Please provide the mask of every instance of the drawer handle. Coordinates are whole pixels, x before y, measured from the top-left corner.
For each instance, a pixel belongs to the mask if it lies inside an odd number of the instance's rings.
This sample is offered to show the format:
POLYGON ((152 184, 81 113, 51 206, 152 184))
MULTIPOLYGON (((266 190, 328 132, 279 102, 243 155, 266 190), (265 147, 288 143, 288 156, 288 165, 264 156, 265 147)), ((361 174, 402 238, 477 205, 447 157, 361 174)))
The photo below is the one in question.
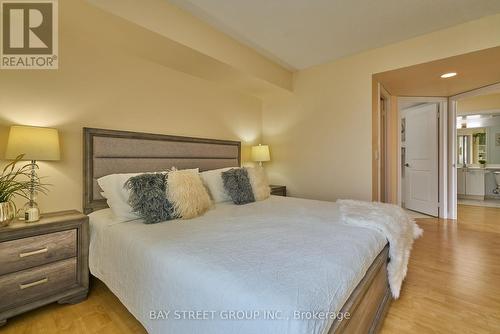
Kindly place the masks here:
POLYGON ((37 281, 29 283, 24 284, 20 284, 19 287, 21 290, 24 289, 36 286, 42 284, 43 284, 48 282, 48 278, 44 278, 37 281))
POLYGON ((29 252, 21 253, 19 255, 20 258, 31 256, 48 252, 48 248, 46 247, 41 249, 29 252))

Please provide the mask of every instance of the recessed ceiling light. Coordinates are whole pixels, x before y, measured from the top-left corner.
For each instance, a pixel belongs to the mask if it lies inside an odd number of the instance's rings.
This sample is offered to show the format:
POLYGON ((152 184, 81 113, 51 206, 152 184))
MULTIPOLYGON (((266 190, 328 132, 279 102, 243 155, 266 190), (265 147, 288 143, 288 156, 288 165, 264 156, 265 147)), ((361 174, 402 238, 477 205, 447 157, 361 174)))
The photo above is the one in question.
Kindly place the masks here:
POLYGON ((450 78, 455 76, 458 74, 455 72, 451 72, 443 74, 442 73, 441 78, 450 78))

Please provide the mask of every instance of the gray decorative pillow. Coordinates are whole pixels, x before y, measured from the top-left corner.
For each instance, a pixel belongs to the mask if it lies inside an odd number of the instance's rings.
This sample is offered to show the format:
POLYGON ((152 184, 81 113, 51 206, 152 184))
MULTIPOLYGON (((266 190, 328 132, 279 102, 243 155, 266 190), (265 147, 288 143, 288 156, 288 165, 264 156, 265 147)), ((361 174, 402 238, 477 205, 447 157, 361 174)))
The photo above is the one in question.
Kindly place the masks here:
POLYGON ((148 224, 152 224, 177 218, 174 214, 173 206, 167 199, 167 194, 166 190, 167 184, 167 179, 168 175, 164 173, 147 173, 132 177, 128 179, 124 186, 130 190, 129 203, 131 205, 133 212, 137 214, 144 219, 144 223, 148 224))
POLYGON ((234 203, 239 205, 248 203, 255 202, 253 191, 251 186, 247 171, 243 168, 236 168, 221 173, 225 190, 229 195, 234 203))

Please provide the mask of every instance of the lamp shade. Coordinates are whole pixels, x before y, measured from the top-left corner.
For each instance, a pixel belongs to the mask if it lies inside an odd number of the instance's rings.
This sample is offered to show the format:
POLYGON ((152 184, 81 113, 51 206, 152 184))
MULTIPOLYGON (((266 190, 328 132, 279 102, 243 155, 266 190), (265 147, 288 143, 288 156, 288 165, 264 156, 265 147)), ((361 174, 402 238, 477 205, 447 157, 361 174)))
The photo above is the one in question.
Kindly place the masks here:
POLYGON ((251 157, 252 161, 261 162, 270 161, 270 154, 268 145, 259 145, 257 146, 253 146, 251 152, 251 157))
POLYGON ((49 161, 60 160, 60 153, 58 132, 56 129, 39 127, 23 126, 11 126, 10 129, 6 152, 6 159, 14 159, 19 155, 24 154, 23 160, 30 160, 49 161))

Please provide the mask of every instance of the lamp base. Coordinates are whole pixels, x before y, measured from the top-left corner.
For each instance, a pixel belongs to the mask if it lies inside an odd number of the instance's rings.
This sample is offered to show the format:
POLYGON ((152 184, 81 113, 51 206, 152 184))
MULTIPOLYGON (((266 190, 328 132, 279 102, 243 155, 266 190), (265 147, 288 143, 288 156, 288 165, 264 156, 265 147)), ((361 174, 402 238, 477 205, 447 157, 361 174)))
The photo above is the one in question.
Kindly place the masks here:
POLYGON ((23 209, 24 215, 24 220, 26 223, 30 223, 39 221, 40 217, 40 213, 38 205, 36 202, 36 192, 35 187, 37 180, 36 170, 38 166, 35 160, 32 160, 30 165, 31 167, 31 174, 30 172, 31 180, 30 194, 29 201, 25 205, 23 209))
POLYGON ((40 211, 38 206, 36 202, 32 201, 30 201, 24 206, 23 210, 24 214, 24 220, 27 224, 28 223, 36 222, 40 220, 40 211))

